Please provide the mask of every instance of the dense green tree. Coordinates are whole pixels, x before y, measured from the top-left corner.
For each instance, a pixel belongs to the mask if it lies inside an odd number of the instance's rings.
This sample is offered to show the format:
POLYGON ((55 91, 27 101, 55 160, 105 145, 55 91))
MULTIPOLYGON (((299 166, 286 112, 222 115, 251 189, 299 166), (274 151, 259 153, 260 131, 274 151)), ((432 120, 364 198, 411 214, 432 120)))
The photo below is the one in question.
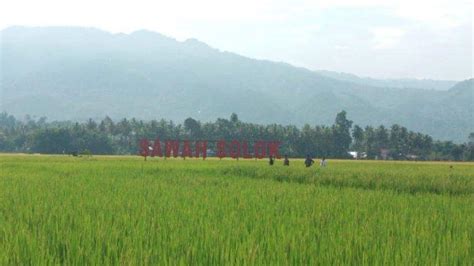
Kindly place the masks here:
POLYGON ((356 151, 360 152, 363 150, 364 140, 364 131, 360 126, 356 125, 355 125, 352 131, 353 143, 353 149, 356 151))
POLYGON ((47 128, 45 129, 41 129, 35 132, 32 137, 31 146, 31 151, 41 153, 54 153, 59 154, 72 152, 75 148, 73 142, 73 138, 69 130, 65 128, 53 128, 51 129, 47 128))
POLYGON ((233 113, 232 112, 230 119, 231 122, 235 124, 239 121, 238 116, 237 114, 233 113))
POLYGON ((335 120, 335 123, 332 128, 333 132, 333 136, 332 157, 347 157, 348 155, 347 153, 351 144, 352 140, 350 131, 352 126, 352 121, 347 119, 345 111, 341 111, 343 112, 338 113, 335 120))
POLYGON ((361 152, 366 152, 369 159, 380 158, 382 149, 389 151, 389 159, 474 160, 474 133, 470 135, 467 143, 459 144, 447 141, 434 141, 430 136, 410 131, 399 125, 392 125, 389 130, 383 126, 375 128, 368 126, 363 129, 357 125, 352 128, 352 122, 347 118, 347 114, 343 111, 338 114, 332 126, 306 125, 300 129, 294 126, 284 126, 277 124, 262 125, 242 122, 238 118, 236 114, 231 115, 230 120, 221 118, 213 122, 202 123, 192 118, 186 119, 182 125, 164 119, 147 121, 133 119, 129 120, 125 119, 115 122, 107 116, 99 122, 91 119, 83 123, 61 122, 46 122, 46 118, 40 118, 36 120, 30 117, 19 120, 5 113, 0 113, 0 151, 7 152, 35 152, 46 153, 81 152, 88 151, 94 154, 138 154, 138 141, 142 138, 153 140, 158 136, 161 140, 176 139, 210 139, 209 148, 213 149, 214 141, 220 139, 231 140, 235 139, 251 141, 262 140, 276 140, 281 142, 281 153, 301 157, 309 154, 315 157, 345 158, 350 147, 361 152))
POLYGON ((187 118, 184 122, 184 128, 188 137, 191 139, 198 139, 202 137, 201 130, 201 126, 199 122, 192 118, 187 118))

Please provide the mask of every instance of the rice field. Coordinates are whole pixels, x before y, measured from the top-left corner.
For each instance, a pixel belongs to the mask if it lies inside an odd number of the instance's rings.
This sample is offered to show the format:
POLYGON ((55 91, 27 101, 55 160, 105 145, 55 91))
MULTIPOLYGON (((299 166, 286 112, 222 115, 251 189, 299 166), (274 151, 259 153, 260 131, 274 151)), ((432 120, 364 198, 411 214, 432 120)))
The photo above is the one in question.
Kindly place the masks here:
POLYGON ((62 156, 0 155, 0 265, 88 264, 99 265, 119 264, 132 265, 255 265, 289 264, 294 265, 372 265, 376 264, 399 265, 474 265, 474 164, 459 163, 349 161, 329 161, 328 167, 305 168, 301 160, 291 160, 291 167, 284 167, 279 159, 272 168, 263 160, 213 160, 151 159, 145 162, 140 157, 104 157, 78 158, 62 156))

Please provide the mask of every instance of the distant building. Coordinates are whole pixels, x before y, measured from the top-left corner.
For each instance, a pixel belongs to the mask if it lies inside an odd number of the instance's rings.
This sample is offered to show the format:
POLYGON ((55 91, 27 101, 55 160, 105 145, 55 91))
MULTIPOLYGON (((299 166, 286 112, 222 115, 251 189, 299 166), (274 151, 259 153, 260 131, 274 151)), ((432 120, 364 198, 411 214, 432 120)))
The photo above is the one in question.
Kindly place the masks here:
POLYGON ((349 151, 348 154, 354 159, 366 159, 367 157, 367 153, 365 152, 349 151))
POLYGON ((207 151, 206 151, 208 156, 212 157, 216 156, 216 153, 213 151, 215 150, 207 149, 207 151))

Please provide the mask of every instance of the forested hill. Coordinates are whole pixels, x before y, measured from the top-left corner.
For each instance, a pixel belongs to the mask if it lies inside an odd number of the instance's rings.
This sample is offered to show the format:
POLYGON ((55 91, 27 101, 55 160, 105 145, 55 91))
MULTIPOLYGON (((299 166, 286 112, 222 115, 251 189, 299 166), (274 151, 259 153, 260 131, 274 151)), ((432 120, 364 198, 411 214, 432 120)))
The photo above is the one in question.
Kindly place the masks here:
POLYGON ((203 121, 212 121, 220 116, 234 112, 247 121, 258 123, 273 123, 302 125, 306 123, 330 125, 338 111, 347 110, 357 125, 382 125, 402 124, 413 130, 428 134, 437 139, 465 141, 470 132, 474 131, 472 83, 460 92, 455 88, 445 91, 410 88, 389 88, 340 79, 287 64, 252 59, 226 52, 222 52, 194 39, 180 42, 157 33, 146 31, 139 31, 129 34, 113 34, 90 28, 52 27, 38 28, 10 27, 1 32, 1 88, 0 109, 19 117, 29 114, 35 116, 45 116, 53 120, 84 120, 88 118, 102 118, 108 115, 113 118, 132 117, 143 119, 155 119, 166 118, 181 122, 188 116, 203 121))

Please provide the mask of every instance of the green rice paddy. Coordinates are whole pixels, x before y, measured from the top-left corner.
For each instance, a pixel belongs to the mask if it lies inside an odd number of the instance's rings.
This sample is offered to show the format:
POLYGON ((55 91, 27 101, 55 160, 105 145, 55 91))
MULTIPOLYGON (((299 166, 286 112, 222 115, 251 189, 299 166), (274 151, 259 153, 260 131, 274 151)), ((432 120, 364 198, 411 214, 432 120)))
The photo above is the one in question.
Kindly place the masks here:
POLYGON ((62 156, 0 155, 0 265, 88 264, 99 265, 117 264, 134 265, 262 265, 328 265, 381 265, 474 265, 474 164, 456 163, 351 161, 330 161, 327 168, 316 166, 305 168, 301 160, 291 160, 291 167, 284 167, 281 161, 270 167, 266 161, 238 160, 151 159, 145 162, 140 157, 104 157, 78 158, 62 156))

